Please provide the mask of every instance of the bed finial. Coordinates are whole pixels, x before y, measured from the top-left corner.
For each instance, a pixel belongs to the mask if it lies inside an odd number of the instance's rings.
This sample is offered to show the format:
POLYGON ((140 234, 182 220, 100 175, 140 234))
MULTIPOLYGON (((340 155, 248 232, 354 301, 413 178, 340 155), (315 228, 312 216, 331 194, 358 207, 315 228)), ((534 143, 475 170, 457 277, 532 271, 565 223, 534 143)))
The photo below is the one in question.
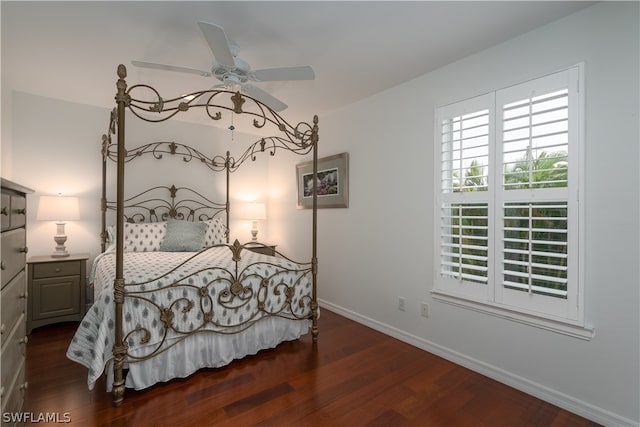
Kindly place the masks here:
POLYGON ((232 101, 234 106, 233 111, 237 114, 241 114, 243 113, 242 106, 244 104, 245 100, 240 93, 241 92, 236 92, 231 98, 232 101))
POLYGON ((126 68, 124 64, 119 64, 117 68, 117 74, 119 78, 123 79, 127 77, 127 72, 126 68))

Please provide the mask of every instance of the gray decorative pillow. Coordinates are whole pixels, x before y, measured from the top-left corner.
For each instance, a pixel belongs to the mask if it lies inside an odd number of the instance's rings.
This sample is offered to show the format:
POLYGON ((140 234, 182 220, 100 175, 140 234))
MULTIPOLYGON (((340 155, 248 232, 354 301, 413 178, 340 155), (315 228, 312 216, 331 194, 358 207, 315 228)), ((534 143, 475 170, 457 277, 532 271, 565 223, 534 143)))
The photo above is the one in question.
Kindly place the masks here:
POLYGON ((218 218, 215 218, 210 220, 204 221, 206 225, 206 230, 204 242, 204 247, 209 247, 218 244, 222 244, 226 243, 226 227, 222 220, 218 218))
MULTIPOLYGON (((158 251, 166 233, 167 226, 167 222, 156 222, 152 223, 124 223, 124 252, 145 252, 158 251)), ((112 240, 115 242, 115 238, 112 240)))
POLYGON ((201 250, 203 246, 206 224, 201 222, 193 222, 170 219, 167 222, 166 234, 160 246, 160 251, 171 252, 195 252, 201 250))

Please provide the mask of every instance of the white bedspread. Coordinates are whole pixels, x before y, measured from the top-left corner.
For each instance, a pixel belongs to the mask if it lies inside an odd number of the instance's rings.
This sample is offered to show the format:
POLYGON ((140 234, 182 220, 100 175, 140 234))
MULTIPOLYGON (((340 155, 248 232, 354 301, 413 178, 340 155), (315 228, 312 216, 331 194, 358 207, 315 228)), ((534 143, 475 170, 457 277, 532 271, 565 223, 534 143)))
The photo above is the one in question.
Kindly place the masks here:
MULTIPOLYGON (((305 268, 282 258, 271 257, 243 250, 236 269, 231 250, 225 246, 205 250, 201 253, 167 252, 124 253, 124 276, 128 294, 123 305, 123 329, 130 356, 126 361, 129 371, 125 387, 141 389, 160 381, 187 376, 203 367, 220 367, 236 359, 275 346, 282 341, 296 339, 307 332, 310 325, 309 319, 289 320, 306 317, 310 312, 311 281, 309 274, 303 274, 305 268), (160 346, 164 351, 149 360, 138 362, 134 359, 149 354, 160 346), (184 337, 195 330, 201 333, 184 337)), ((112 349, 114 342, 115 318, 115 306, 113 302, 113 283, 115 276, 115 253, 105 253, 95 260, 95 302, 83 319, 67 351, 68 358, 88 367, 88 385, 90 390, 108 366, 107 390, 112 387, 112 349)))

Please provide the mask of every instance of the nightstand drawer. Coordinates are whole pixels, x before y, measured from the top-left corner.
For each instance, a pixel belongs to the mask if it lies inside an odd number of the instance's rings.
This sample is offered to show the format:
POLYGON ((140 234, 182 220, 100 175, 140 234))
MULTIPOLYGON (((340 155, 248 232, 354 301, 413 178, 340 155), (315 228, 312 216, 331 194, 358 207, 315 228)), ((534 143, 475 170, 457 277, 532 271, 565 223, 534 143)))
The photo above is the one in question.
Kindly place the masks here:
POLYGON ((75 275, 79 275, 81 270, 80 261, 60 261, 56 262, 52 262, 33 264, 33 278, 37 279, 42 278, 57 277, 75 275))

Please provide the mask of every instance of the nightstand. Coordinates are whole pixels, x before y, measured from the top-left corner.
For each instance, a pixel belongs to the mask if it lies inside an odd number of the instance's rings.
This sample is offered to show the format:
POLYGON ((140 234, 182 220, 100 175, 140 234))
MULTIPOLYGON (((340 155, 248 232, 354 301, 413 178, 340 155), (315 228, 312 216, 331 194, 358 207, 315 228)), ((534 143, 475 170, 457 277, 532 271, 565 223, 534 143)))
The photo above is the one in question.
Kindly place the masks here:
POLYGON ((261 243, 249 242, 244 245, 245 248, 254 252, 272 256, 276 256, 276 245, 269 244, 265 243, 261 243))
POLYGON ((85 313, 86 285, 86 264, 89 254, 72 254, 67 257, 36 256, 28 259, 28 290, 27 333, 30 333, 32 329, 49 324, 67 321, 81 321, 85 313))

